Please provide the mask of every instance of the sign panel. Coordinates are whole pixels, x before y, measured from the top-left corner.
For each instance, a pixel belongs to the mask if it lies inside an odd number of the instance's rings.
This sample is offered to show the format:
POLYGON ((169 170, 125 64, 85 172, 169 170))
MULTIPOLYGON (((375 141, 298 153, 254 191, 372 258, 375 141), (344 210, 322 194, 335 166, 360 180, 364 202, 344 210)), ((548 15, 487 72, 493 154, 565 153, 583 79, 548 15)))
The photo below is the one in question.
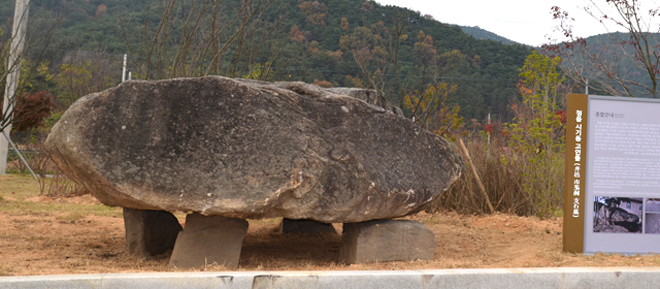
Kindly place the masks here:
POLYGON ((567 110, 566 176, 564 216, 564 251, 583 253, 605 252, 614 253, 660 253, 660 101, 649 99, 578 95, 568 95, 567 110))

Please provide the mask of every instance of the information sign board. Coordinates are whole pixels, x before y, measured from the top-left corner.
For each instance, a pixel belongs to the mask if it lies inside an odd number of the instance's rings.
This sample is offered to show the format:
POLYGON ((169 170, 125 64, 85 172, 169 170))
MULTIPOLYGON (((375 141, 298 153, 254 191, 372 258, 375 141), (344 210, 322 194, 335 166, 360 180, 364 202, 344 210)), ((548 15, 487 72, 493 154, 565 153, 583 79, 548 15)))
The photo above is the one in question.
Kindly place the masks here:
POLYGON ((584 253, 604 252, 633 254, 642 253, 660 253, 660 100, 572 94, 567 97, 566 160, 564 219, 564 250, 569 252, 584 253))

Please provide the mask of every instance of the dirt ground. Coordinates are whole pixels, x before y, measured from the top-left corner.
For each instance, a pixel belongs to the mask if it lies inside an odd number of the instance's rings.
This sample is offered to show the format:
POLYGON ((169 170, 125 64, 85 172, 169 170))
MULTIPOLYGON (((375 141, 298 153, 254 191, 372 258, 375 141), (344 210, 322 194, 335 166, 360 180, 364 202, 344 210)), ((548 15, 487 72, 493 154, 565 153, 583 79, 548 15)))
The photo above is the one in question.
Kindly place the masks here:
MULTIPOLYGON (((448 212, 433 214, 422 213, 408 218, 420 221, 435 232, 437 246, 434 261, 415 261, 346 265, 338 263, 340 237, 305 235, 283 235, 276 232, 279 219, 251 221, 241 254, 239 270, 391 270, 414 269, 539 267, 618 266, 660 266, 660 255, 638 255, 630 256, 597 254, 589 256, 563 253, 561 249, 562 231, 562 219, 541 220, 537 218, 498 214, 486 216, 469 216, 448 212)), ((53 198, 41 196, 35 193, 14 192, 21 188, 8 185, 8 177, 0 177, 0 275, 27 275, 175 271, 183 270, 169 267, 167 256, 148 260, 128 255, 125 243, 123 221, 120 208, 107 208, 89 195, 70 198, 53 198)), ((217 271, 226 269, 220 266, 210 266, 192 271, 217 271)), ((184 220, 184 214, 176 214, 180 221, 184 220)), ((335 224, 336 229, 341 233, 341 224, 335 224)))

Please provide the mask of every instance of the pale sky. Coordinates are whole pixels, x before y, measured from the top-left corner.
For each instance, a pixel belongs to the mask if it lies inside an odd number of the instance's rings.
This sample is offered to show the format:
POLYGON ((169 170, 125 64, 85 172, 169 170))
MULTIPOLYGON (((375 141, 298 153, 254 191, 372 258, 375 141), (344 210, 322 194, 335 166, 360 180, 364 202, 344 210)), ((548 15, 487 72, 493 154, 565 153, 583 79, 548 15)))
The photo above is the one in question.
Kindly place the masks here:
MULTIPOLYGON (((585 37, 608 32, 598 21, 584 12, 583 7, 592 5, 591 0, 450 0, 374 0, 382 5, 391 5, 405 7, 425 14, 429 14, 442 23, 455 24, 463 26, 476 26, 517 42, 534 46, 538 46, 548 42, 547 35, 552 36, 558 40, 565 40, 562 35, 552 31, 559 23, 552 18, 551 7, 558 6, 569 12, 569 16, 577 19, 573 26, 574 33, 578 36, 585 37)), ((644 5, 641 12, 646 13, 651 8, 658 8, 658 0, 640 0, 644 5)), ((608 8, 604 0, 592 0, 602 8, 608 8)), ((608 28, 613 32, 615 27, 609 24, 608 28)))

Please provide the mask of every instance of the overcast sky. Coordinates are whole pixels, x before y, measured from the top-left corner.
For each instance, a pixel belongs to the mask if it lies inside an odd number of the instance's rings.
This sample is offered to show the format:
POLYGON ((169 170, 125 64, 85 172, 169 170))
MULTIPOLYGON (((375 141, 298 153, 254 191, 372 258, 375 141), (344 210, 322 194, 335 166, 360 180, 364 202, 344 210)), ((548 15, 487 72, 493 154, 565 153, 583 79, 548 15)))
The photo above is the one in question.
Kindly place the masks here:
MULTIPOLYGON (((584 12, 582 8, 591 4, 590 0, 504 0, 498 1, 490 0, 374 0, 383 5, 392 5, 404 7, 419 11, 423 14, 429 14, 442 23, 457 24, 463 26, 476 26, 517 42, 535 46, 547 43, 547 35, 552 36, 558 40, 564 40, 559 33, 553 31, 558 23, 552 18, 551 7, 558 6, 564 10, 569 11, 569 15, 577 19, 572 28, 576 35, 583 37, 600 34, 608 32, 599 22, 584 12)), ((642 11, 648 11, 647 7, 658 6, 658 0, 640 0, 645 3, 642 11)), ((606 9, 605 0, 594 0, 601 7, 606 9)), ((609 30, 614 30, 612 25, 609 30)))

